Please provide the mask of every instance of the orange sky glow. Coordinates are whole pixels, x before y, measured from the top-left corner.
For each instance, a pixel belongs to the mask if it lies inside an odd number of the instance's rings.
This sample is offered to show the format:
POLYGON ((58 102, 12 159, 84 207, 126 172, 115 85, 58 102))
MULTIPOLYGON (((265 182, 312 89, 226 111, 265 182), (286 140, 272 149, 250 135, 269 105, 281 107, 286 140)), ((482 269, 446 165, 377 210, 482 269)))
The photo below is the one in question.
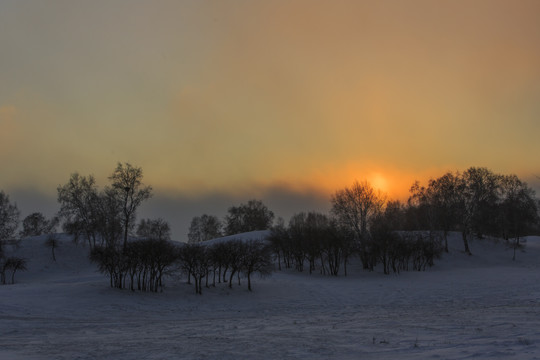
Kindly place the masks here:
POLYGON ((66 181, 71 173, 94 174, 103 185, 119 160, 143 167, 146 181, 162 194, 195 198, 215 194, 233 194, 238 200, 267 194, 266 190, 278 187, 297 193, 317 193, 325 197, 356 180, 367 180, 393 198, 405 200, 412 182, 475 166, 485 166, 498 173, 514 173, 538 187, 540 141, 540 2, 535 0, 379 1, 338 0, 216 1, 106 1, 78 2, 29 0, 0 2, 0 167, 0 190, 33 189, 54 199, 56 187, 66 181))

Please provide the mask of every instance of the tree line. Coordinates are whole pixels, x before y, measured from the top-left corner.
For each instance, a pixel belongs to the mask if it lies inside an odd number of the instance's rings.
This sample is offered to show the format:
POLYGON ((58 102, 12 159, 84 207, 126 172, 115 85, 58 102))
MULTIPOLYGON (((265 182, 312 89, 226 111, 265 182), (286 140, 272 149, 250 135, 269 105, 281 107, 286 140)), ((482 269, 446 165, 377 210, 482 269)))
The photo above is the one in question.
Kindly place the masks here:
POLYGON ((194 243, 214 239, 219 237, 260 230, 266 230, 272 227, 274 219, 274 212, 269 209, 261 200, 252 199, 237 206, 232 206, 228 208, 227 214, 221 222, 218 217, 214 215, 205 214, 193 217, 190 224, 188 235, 188 243, 194 243))
MULTIPOLYGON (((139 206, 152 196, 152 188, 142 183, 143 169, 119 162, 109 179, 109 185, 99 189, 93 176, 72 175, 67 183, 57 188, 60 210, 57 216, 47 220, 41 213, 32 213, 24 219, 19 237, 48 234, 45 245, 50 247, 53 260, 59 243, 54 234, 59 225, 78 242, 84 241, 89 247, 91 260, 96 263, 100 271, 108 275, 112 287, 144 291, 160 291, 165 275, 185 274, 190 284, 193 278, 196 293, 202 293, 203 281, 205 286, 216 286, 216 282, 232 285, 234 276, 240 281, 240 275, 246 278, 251 291, 251 274, 269 275, 273 269, 293 269, 335 276, 347 273, 351 258, 358 257, 364 269, 373 270, 379 265, 385 273, 424 269, 432 265, 442 252, 448 252, 448 232, 455 231, 461 232, 465 254, 472 254, 468 241, 473 237, 495 236, 505 239, 514 250, 514 260, 522 237, 539 231, 538 201, 533 190, 515 175, 496 174, 485 168, 472 167, 463 172, 448 173, 428 181, 425 186, 416 181, 410 188, 410 195, 406 203, 389 199, 365 181, 337 190, 331 197, 331 210, 329 214, 314 212, 301 212, 292 216, 287 223, 281 218, 274 223, 274 213, 259 200, 251 200, 246 203, 230 207, 223 221, 212 215, 204 214, 193 218, 190 225, 187 244, 171 242, 169 225, 164 219, 142 219, 136 227, 136 213, 139 206), (255 230, 270 230, 267 241, 208 241, 226 235, 234 235, 255 230)), ((10 270, 12 282, 16 271, 26 269, 26 260, 7 255, 7 247, 16 245, 20 213, 4 192, 0 192, 0 281, 5 284, 10 270)))
POLYGON ((539 217, 538 212, 538 200, 533 189, 515 175, 496 174, 486 168, 472 167, 463 172, 447 173, 440 177, 430 180, 427 185, 422 186, 417 182, 411 188, 411 194, 405 215, 407 228, 421 228, 433 231, 437 230, 442 234, 444 241, 444 250, 448 252, 447 235, 449 231, 459 231, 462 235, 464 250, 467 254, 471 254, 469 243, 470 237, 482 238, 486 236, 492 236, 504 239, 514 248, 514 260, 516 250, 521 246, 520 239, 524 236, 538 232, 539 217))
POLYGON ((416 181, 410 188, 410 195, 406 203, 387 199, 386 195, 375 189, 366 181, 357 181, 351 186, 336 191, 331 198, 331 211, 329 215, 313 212, 293 214, 287 226, 283 220, 272 226, 273 212, 266 209, 261 202, 253 200, 249 203, 229 209, 229 214, 221 224, 216 216, 204 215, 193 218, 190 229, 190 242, 197 242, 227 233, 229 229, 242 229, 248 230, 271 228, 270 240, 278 268, 294 268, 300 272, 307 268, 310 274, 316 270, 323 274, 336 275, 341 271, 346 274, 348 261, 354 256, 359 257, 364 269, 372 270, 380 264, 385 274, 407 270, 426 270, 444 252, 448 252, 448 232, 453 231, 461 232, 465 254, 472 255, 469 242, 472 237, 481 239, 486 236, 502 238, 513 248, 513 260, 522 244, 520 240, 523 236, 539 232, 538 202, 533 189, 515 175, 496 174, 486 168, 472 167, 463 172, 447 173, 437 178, 431 178, 425 186, 416 181), (260 214, 272 214, 265 217, 266 223, 258 222, 259 226, 231 227, 231 219, 252 219, 265 218, 260 214))
MULTIPOLYGON (((109 179, 113 183, 100 191, 92 176, 85 177, 76 173, 72 175, 67 184, 58 187, 58 200, 61 206, 59 214, 64 221, 64 230, 73 236, 75 241, 84 240, 90 248, 90 259, 97 264, 99 271, 109 276, 110 286, 114 288, 156 292, 162 290, 164 276, 185 273, 190 284, 193 277, 196 292, 202 294, 202 280, 208 287, 211 273, 213 277, 212 283, 215 287, 217 274, 218 282, 228 282, 232 287, 232 278, 235 274, 240 282, 240 273, 247 278, 248 290, 252 290, 251 277, 254 273, 265 275, 270 273, 271 255, 268 247, 264 242, 235 240, 212 245, 200 243, 219 236, 221 232, 213 230, 204 217, 204 237, 200 236, 197 242, 193 241, 189 244, 178 244, 170 241, 170 229, 168 223, 162 219, 144 219, 140 221, 136 232, 137 238, 128 241, 128 235, 134 231, 137 209, 141 203, 151 197, 151 187, 144 185, 142 181, 142 170, 129 164, 119 164, 109 179)), ((274 215, 259 201, 254 200, 238 207, 231 207, 227 231, 235 233, 268 227, 274 215)))

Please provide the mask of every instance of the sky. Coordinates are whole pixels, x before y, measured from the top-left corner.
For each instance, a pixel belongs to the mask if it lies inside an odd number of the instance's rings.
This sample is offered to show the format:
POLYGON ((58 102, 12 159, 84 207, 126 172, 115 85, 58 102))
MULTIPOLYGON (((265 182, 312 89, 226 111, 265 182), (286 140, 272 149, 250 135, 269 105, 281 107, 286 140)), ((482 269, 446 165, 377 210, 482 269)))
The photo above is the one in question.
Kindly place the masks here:
POLYGON ((393 198, 405 199, 412 182, 475 166, 487 167, 497 173, 515 173, 538 190, 540 171, 540 1, 461 0, 453 1, 409 0, 354 1, 282 0, 136 1, 1 0, 0 8, 0 188, 18 204, 23 216, 35 211, 51 214, 58 210, 56 190, 72 173, 93 174, 103 187, 119 161, 143 168, 145 183, 153 187, 155 196, 141 208, 140 217, 162 217, 171 223, 175 239, 184 241, 190 218, 206 213, 224 216, 228 207, 259 198, 285 220, 298 211, 328 211, 330 194, 359 180, 367 180, 393 198))

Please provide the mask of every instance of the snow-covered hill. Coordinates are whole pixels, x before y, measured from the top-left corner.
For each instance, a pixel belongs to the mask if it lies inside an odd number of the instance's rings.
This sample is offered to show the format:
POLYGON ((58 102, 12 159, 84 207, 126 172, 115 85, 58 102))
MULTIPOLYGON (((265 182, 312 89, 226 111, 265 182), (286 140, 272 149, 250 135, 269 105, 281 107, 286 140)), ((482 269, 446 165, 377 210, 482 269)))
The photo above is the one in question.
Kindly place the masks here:
POLYGON ((28 271, 16 274, 16 285, 0 286, 0 359, 425 359, 461 359, 465 358, 540 359, 540 237, 529 237, 524 252, 518 252, 516 261, 512 261, 512 250, 496 240, 476 240, 471 243, 472 256, 463 254, 460 238, 457 234, 452 237, 450 251, 428 271, 385 276, 380 272, 365 272, 353 264, 349 277, 333 277, 289 271, 276 272, 271 278, 255 279, 255 291, 250 293, 245 285, 230 289, 224 285, 204 290, 203 296, 197 295, 184 279, 168 279, 164 293, 143 293, 109 288, 107 279, 87 259, 88 248, 74 245, 67 237, 62 237, 60 247, 56 250, 57 262, 52 262, 51 249, 44 246, 45 238, 24 239, 16 255, 28 259, 28 271))

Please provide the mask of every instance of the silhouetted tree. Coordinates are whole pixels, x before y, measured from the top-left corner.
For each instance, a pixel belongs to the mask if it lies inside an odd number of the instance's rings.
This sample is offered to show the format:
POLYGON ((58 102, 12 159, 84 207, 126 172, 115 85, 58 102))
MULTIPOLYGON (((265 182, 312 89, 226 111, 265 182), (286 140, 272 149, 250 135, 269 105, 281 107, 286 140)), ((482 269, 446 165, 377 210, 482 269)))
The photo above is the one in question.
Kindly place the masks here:
POLYGON ((0 281, 4 286, 6 283, 6 271, 11 270, 11 284, 14 284, 15 274, 18 270, 23 271, 27 270, 27 262, 25 259, 17 257, 7 257, 9 258, 0 259, 0 281))
POLYGON ((419 229, 432 231, 441 231, 443 235, 445 252, 448 252, 448 243, 447 238, 448 232, 456 226, 459 217, 463 202, 463 182, 459 174, 446 173, 445 175, 436 179, 430 179, 427 187, 420 186, 418 182, 414 183, 410 190, 411 194, 408 201, 409 207, 409 213, 414 212, 416 218, 415 221, 414 229, 419 229))
POLYGON ((513 238, 513 260, 515 260, 516 250, 521 246, 520 242, 520 238, 525 235, 539 222, 537 203, 534 190, 529 187, 526 183, 521 181, 516 175, 508 175, 501 177, 501 186, 500 215, 499 224, 502 229, 503 237, 507 240, 513 238))
POLYGON ((218 218, 213 215, 203 214, 203 215, 194 217, 191 221, 188 236, 188 243, 196 243, 209 240, 223 236, 221 231, 222 225, 218 218))
POLYGON ((471 255, 468 238, 471 234, 475 234, 480 237, 494 227, 497 216, 497 205, 499 186, 499 177, 486 168, 481 168, 471 167, 462 174, 459 186, 459 195, 460 193, 458 225, 462 234, 464 249, 467 254, 471 255))
POLYGON ((374 217, 371 222, 370 231, 371 238, 370 239, 372 245, 370 248, 373 253, 373 256, 377 258, 382 264, 384 274, 389 274, 392 263, 392 259, 394 255, 394 251, 397 245, 400 240, 399 235, 393 227, 390 221, 387 220, 387 214, 383 213, 380 213, 374 217))
POLYGON ((125 249, 127 245, 128 234, 135 218, 135 214, 137 209, 143 202, 152 196, 152 189, 150 186, 146 186, 142 183, 143 173, 142 169, 139 167, 134 167, 128 163, 118 163, 117 167, 113 173, 109 178, 112 182, 112 189, 117 199, 123 203, 123 213, 122 222, 124 230, 124 237, 123 248, 125 249))
MULTIPOLYGON (((188 278, 187 283, 191 285, 191 276, 194 274, 195 268, 197 265, 198 258, 202 250, 200 244, 185 244, 180 247, 179 252, 179 260, 181 268, 188 278)), ((198 293, 198 288, 196 288, 196 292, 198 293)))
POLYGON ((158 292, 163 285, 163 275, 172 270, 179 257, 179 253, 175 244, 169 241, 162 240, 142 239, 128 242, 125 249, 119 245, 115 246, 106 245, 102 246, 96 246, 91 252, 90 257, 91 261, 97 263, 99 271, 110 276, 110 286, 121 289, 128 287, 132 290, 135 290, 135 284, 138 290, 143 291, 147 291, 158 292))
POLYGON ((23 229, 20 233, 21 238, 32 236, 38 236, 44 234, 48 234, 53 233, 58 225, 59 221, 57 217, 47 220, 43 214, 39 212, 34 212, 25 218, 22 223, 23 229))
POLYGON ((225 243, 226 245, 227 262, 229 265, 230 272, 229 275, 229 288, 232 288, 232 283, 234 275, 238 275, 243 269, 244 262, 243 264, 246 249, 245 244, 240 240, 230 240, 225 243))
POLYGON ((75 242, 81 237, 88 241, 90 247, 95 246, 98 235, 98 231, 97 220, 98 216, 97 211, 98 208, 97 203, 99 199, 97 186, 95 182, 95 178, 91 175, 87 177, 74 173, 66 184, 58 187, 57 190, 60 207, 59 215, 64 221, 64 230, 74 237, 75 242))
POLYGON ((17 228, 19 224, 19 219, 20 213, 16 205, 11 203, 8 196, 2 191, 0 191, 0 258, 3 257, 3 247, 8 240, 12 240, 15 235, 17 228))
POLYGON ((92 204, 94 217, 94 230, 100 240, 101 245, 105 245, 115 247, 121 241, 124 229, 122 224, 123 220, 123 203, 116 195, 115 191, 110 188, 106 188, 104 191, 100 191, 92 204))
POLYGON ((226 282, 227 280, 226 274, 229 267, 229 263, 228 254, 229 250, 226 242, 220 242, 213 244, 208 248, 210 260, 212 265, 213 275, 213 283, 215 287, 215 279, 217 274, 218 282, 226 282))
POLYGON ((225 231, 227 235, 232 235, 245 232, 270 229, 272 225, 274 217, 274 213, 270 210, 259 200, 251 200, 246 204, 242 204, 238 206, 233 206, 228 209, 228 214, 225 219, 225 231))
POLYGON ((257 273, 261 276, 266 276, 271 274, 273 270, 273 265, 270 246, 264 242, 259 240, 251 240, 244 243, 243 257, 242 262, 243 273, 247 276, 248 284, 248 290, 252 292, 251 277, 252 274, 257 273))
POLYGON ((211 260, 208 249, 204 246, 200 245, 196 246, 192 250, 191 254, 192 258, 191 260, 192 264, 192 268, 191 271, 195 281, 195 292, 202 296, 202 279, 209 274, 210 260, 211 260))
POLYGON ((332 213, 342 226, 348 227, 355 236, 355 239, 359 246, 360 257, 362 261, 364 268, 372 269, 374 264, 370 256, 368 226, 371 219, 373 217, 381 211, 386 200, 386 196, 379 191, 376 191, 367 181, 361 182, 355 181, 351 187, 339 190, 331 197, 332 207, 332 213))
MULTIPOLYGON (((307 256, 308 258, 309 244, 310 239, 307 233, 307 226, 306 222, 307 214, 303 212, 293 215, 289 221, 288 229, 287 230, 289 235, 288 237, 291 255, 294 261, 295 266, 298 271, 302 272, 304 268, 304 261, 307 256)), ((310 266, 310 274, 312 269, 310 266)))
POLYGON ((446 174, 434 180, 430 180, 428 187, 431 199, 431 206, 433 206, 435 210, 435 220, 438 227, 443 232, 444 246, 445 253, 449 251, 448 246, 448 233, 455 225, 459 216, 460 196, 460 185, 459 174, 447 173, 446 174))
POLYGON ((45 246, 49 247, 51 249, 52 257, 53 261, 56 262, 55 250, 59 247, 59 241, 56 237, 55 234, 49 234, 45 242, 45 246))
POLYGON ((137 236, 147 239, 162 240, 170 240, 170 229, 169 224, 164 220, 160 218, 156 219, 142 219, 139 223, 137 230, 137 236))
POLYGON ((279 218, 276 224, 271 229, 268 239, 272 248, 273 253, 277 256, 278 269, 282 271, 281 265, 282 259, 284 263, 286 268, 290 268, 290 241, 288 232, 283 219, 279 218))

